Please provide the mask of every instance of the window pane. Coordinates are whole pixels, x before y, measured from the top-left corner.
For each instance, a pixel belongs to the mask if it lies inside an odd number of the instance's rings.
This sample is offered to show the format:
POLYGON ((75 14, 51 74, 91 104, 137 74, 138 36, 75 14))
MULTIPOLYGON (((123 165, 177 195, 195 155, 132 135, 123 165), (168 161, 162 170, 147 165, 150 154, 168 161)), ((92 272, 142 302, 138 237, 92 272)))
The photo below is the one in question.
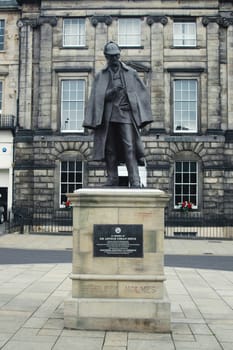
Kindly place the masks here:
POLYGON ((183 172, 189 172, 189 164, 191 163, 187 162, 183 162, 183 172))
POLYGON ((73 173, 69 173, 69 182, 74 182, 75 178, 75 174, 73 173))
POLYGON ((185 183, 189 183, 189 174, 187 173, 188 174, 183 174, 183 182, 185 183))
POLYGON ((196 162, 190 162, 190 168, 191 172, 196 172, 196 168, 197 166, 196 162))
POLYGON ((175 188, 177 194, 180 194, 182 189, 183 188, 179 185, 176 185, 175 188))
POLYGON ((72 162, 69 162, 69 171, 74 171, 74 162, 70 161, 72 162))
POLYGON ((62 171, 66 171, 67 169, 67 162, 62 162, 61 165, 61 169, 62 171))
POLYGON ((181 183, 181 174, 176 173, 176 177, 175 180, 176 178, 176 183, 181 183))
POLYGON ((195 185, 191 185, 190 188, 190 194, 196 194, 196 186, 195 185))
POLYGON ((197 197, 195 196, 190 196, 190 201, 193 205, 194 206, 196 207, 197 205, 197 197))
POLYGON ((67 193, 67 185, 66 184, 62 184, 61 187, 61 191, 63 194, 67 193))
POLYGON ((61 194, 61 203, 65 203, 67 199, 67 196, 63 194, 62 196, 61 194))
POLYGON ((61 181, 63 182, 67 182, 67 174, 63 172, 62 174, 61 172, 61 181))
POLYGON ((74 184, 70 184, 69 183, 68 188, 69 193, 73 193, 75 189, 75 188, 74 184))
POLYGON ((182 168, 182 163, 180 162, 176 162, 176 172, 181 172, 182 168))
POLYGON ((81 182, 82 180, 82 173, 76 173, 76 182, 81 182))
POLYGON ((175 205, 179 205, 179 203, 182 203, 182 199, 181 198, 183 197, 179 196, 175 196, 175 205))
POLYGON ((196 183, 197 179, 196 176, 196 174, 191 174, 190 177, 190 182, 192 183, 196 183))

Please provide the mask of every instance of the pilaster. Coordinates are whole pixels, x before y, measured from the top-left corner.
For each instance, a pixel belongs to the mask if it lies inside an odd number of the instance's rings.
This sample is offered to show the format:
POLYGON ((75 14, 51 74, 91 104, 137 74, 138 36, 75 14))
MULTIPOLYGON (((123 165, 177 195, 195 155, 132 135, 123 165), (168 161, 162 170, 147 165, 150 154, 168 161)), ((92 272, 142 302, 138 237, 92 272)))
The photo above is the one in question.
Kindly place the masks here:
POLYGON ((155 120, 152 125, 152 128, 160 129, 164 129, 165 124, 164 121, 165 109, 164 111, 165 95, 164 70, 164 31, 163 26, 167 24, 168 20, 165 16, 149 16, 147 19, 147 24, 151 26, 151 68, 152 72, 151 83, 151 104, 153 116, 155 116, 155 120))
POLYGON ((97 72, 103 67, 105 63, 105 59, 103 54, 103 50, 104 46, 108 40, 108 26, 112 24, 112 17, 110 16, 92 16, 91 19, 91 23, 95 28, 95 48, 94 53, 95 51, 94 65, 95 63, 94 71, 97 72))
POLYGON ((53 40, 52 35, 52 24, 45 22, 40 26, 41 34, 41 43, 40 56, 39 73, 40 77, 39 92, 40 99, 39 100, 38 126, 39 128, 46 129, 51 129, 51 122, 52 88, 52 44, 53 40))
POLYGON ((219 28, 218 24, 214 22, 210 22, 207 27, 207 56, 208 78, 208 82, 207 86, 208 90, 208 129, 221 129, 220 103, 220 77, 219 54, 219 28))
POLYGON ((30 22, 21 20, 17 22, 20 29, 20 50, 19 54, 20 60, 20 65, 19 88, 19 126, 25 129, 31 129, 32 119, 31 121, 32 101, 32 64, 33 54, 32 49, 33 45, 33 30, 30 22))
POLYGON ((229 26, 227 30, 227 74, 229 78, 227 81, 228 99, 228 129, 232 130, 233 128, 233 81, 231 77, 233 77, 233 26, 229 26))

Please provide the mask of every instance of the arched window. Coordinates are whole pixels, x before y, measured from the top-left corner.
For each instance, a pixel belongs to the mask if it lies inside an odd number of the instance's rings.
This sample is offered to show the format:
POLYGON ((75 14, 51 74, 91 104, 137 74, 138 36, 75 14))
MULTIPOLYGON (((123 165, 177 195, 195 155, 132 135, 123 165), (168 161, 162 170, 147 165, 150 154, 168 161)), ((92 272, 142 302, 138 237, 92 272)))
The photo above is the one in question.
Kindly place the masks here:
POLYGON ((187 152, 183 151, 185 152, 181 152, 176 156, 174 164, 174 208, 179 209, 181 204, 185 201, 192 202, 192 209, 198 209, 200 200, 201 184, 200 175, 201 177, 201 163, 199 157, 192 152, 188 151, 187 152))
POLYGON ((60 164, 60 206, 64 206, 67 200, 67 198, 66 194, 69 193, 73 193, 75 190, 83 187, 83 162, 79 160, 62 160, 60 164))

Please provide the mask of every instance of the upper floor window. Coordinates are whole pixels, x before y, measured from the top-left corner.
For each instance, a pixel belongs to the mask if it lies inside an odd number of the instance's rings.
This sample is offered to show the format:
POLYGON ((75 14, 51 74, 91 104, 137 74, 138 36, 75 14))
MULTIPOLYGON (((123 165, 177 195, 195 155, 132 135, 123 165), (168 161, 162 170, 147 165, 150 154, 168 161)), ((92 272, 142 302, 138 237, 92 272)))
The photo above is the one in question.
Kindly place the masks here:
POLYGON ((195 47, 196 45, 196 23, 194 22, 174 22, 173 25, 173 45, 177 47, 177 46, 181 46, 183 47, 188 46, 195 47))
POLYGON ((77 189, 82 188, 83 184, 83 162, 81 161, 73 161, 67 160, 69 161, 62 161, 60 167, 60 205, 64 205, 66 203, 67 199, 66 193, 72 193, 77 189))
POLYGON ((174 132, 180 132, 184 133, 191 132, 197 132, 197 79, 175 79, 173 82, 173 104, 174 108, 173 112, 174 120, 173 122, 174 126, 174 132))
POLYGON ((192 203, 192 208, 197 208, 198 198, 198 162, 194 161, 175 161, 174 182, 174 208, 179 208, 181 203, 187 201, 192 203))
POLYGON ((61 130, 64 132, 72 132, 83 131, 82 125, 84 117, 85 99, 85 86, 86 84, 85 79, 72 79, 70 80, 62 80, 61 83, 61 130))
POLYGON ((3 87, 2 81, 0 81, 0 113, 2 113, 2 85, 3 87))
POLYGON ((120 18, 118 22, 118 42, 119 46, 140 46, 141 44, 141 20, 138 18, 120 18))
POLYGON ((76 47, 85 46, 85 19, 83 18, 70 18, 68 19, 64 19, 63 24, 63 46, 66 47, 76 47))
POLYGON ((5 26, 5 22, 4 20, 0 20, 0 50, 4 50, 4 42, 5 26))

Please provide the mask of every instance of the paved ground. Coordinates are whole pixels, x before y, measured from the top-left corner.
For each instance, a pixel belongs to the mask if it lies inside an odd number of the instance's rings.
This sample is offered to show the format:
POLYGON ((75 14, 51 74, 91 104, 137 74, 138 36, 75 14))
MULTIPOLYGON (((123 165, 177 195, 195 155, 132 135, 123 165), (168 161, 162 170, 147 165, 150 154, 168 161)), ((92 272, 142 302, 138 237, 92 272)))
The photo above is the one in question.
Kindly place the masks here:
MULTIPOLYGON (((63 328, 63 302, 71 293, 71 283, 69 276, 71 269, 71 263, 56 263, 50 264, 18 264, 0 265, 0 349, 7 350, 124 350, 187 350, 191 349, 202 350, 233 350, 233 271, 197 269, 180 267, 165 267, 165 273, 167 278, 166 285, 171 302, 172 314, 172 332, 168 334, 155 334, 116 332, 99 332, 68 330, 63 328)), ((165 240, 165 254, 188 255, 191 259, 193 255, 233 256, 233 241, 207 241, 165 240)), ((0 235, 0 248, 15 248, 53 250, 63 250, 72 248, 72 240, 70 236, 53 236, 15 235, 0 235)))

